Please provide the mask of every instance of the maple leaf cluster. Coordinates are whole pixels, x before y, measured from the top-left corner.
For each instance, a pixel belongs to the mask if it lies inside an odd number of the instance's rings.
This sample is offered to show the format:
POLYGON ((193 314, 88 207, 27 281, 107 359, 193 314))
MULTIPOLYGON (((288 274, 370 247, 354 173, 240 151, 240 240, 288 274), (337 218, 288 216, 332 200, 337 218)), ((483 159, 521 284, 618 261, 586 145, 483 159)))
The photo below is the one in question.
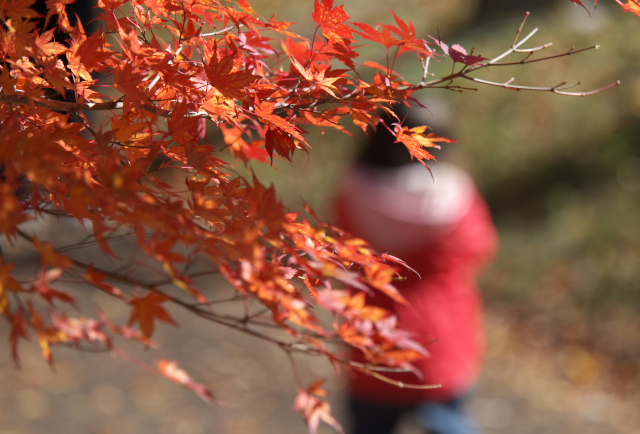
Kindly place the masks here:
MULTIPOLYGON (((208 294, 194 284, 188 268, 197 260, 211 265, 211 271, 223 274, 244 298, 255 298, 271 312, 272 321, 288 331, 295 343, 328 354, 324 342, 339 340, 355 343, 366 352, 371 362, 407 366, 401 342, 384 342, 384 333, 375 335, 376 346, 365 344, 375 336, 361 325, 390 316, 368 308, 363 299, 343 291, 323 306, 337 315, 334 324, 323 325, 312 308, 338 285, 364 290, 377 289, 400 300, 391 283, 401 262, 377 254, 364 243, 324 224, 287 212, 273 190, 256 179, 242 179, 205 138, 207 123, 221 131, 225 146, 242 162, 291 159, 295 151, 311 149, 305 138, 307 126, 344 129, 339 120, 348 116, 363 130, 378 123, 377 109, 410 96, 413 90, 399 78, 379 72, 371 84, 362 80, 356 71, 353 27, 344 9, 327 0, 315 2, 313 13, 319 32, 312 41, 290 31, 291 23, 259 19, 248 3, 178 1, 150 2, 99 2, 101 31, 88 33, 81 22, 72 25, 67 13, 68 1, 48 1, 49 15, 40 18, 27 1, 3 4, 0 38, 3 55, 1 83, 2 234, 11 243, 26 240, 41 257, 41 271, 32 281, 13 277, 14 263, 1 261, 0 313, 11 325, 10 341, 14 359, 19 364, 19 342, 35 333, 46 360, 52 363, 54 345, 95 346, 113 351, 116 336, 151 345, 157 323, 175 324, 169 306, 188 306, 196 315, 214 317, 208 294), (116 256, 111 243, 125 229, 143 254, 161 266, 167 279, 158 283, 143 280, 130 271, 107 270, 24 230, 23 223, 51 214, 76 220, 91 229, 91 238, 107 255, 116 256), (95 318, 70 316, 64 307, 75 307, 75 296, 60 284, 65 279, 80 281, 117 298, 130 307, 129 323, 117 325, 102 311, 95 318), (170 167, 184 172, 184 188, 165 184, 161 171, 170 167), (188 297, 174 296, 161 287, 171 283, 188 297), (91 111, 107 111, 98 126, 91 121, 91 111), (42 27, 56 14, 58 28, 42 27), (103 94, 105 87, 119 91, 117 96, 103 94)), ((398 46, 423 58, 434 55, 424 40, 417 38, 414 27, 396 17, 398 26, 386 26, 379 32, 360 24, 368 38, 376 38, 387 47, 398 46)), ((210 397, 174 365, 164 360, 157 372, 210 397)), ((413 151, 420 160, 430 158, 417 141, 413 151)), ((333 355, 333 362, 349 363, 333 355)))
MULTIPOLYGON (((310 209, 307 215, 291 214, 281 203, 273 187, 237 176, 231 162, 221 156, 226 147, 239 164, 292 158, 295 152, 312 149, 305 137, 309 127, 346 131, 346 121, 366 132, 378 125, 394 103, 416 103, 413 92, 436 87, 460 90, 451 82, 499 62, 468 53, 463 47, 419 37, 412 23, 394 15, 395 24, 373 25, 351 22, 343 6, 334 6, 333 0, 315 0, 312 15, 318 29, 310 40, 295 33, 290 22, 261 19, 247 1, 179 0, 145 1, 100 0, 96 11, 100 30, 91 33, 68 16, 69 0, 48 0, 46 17, 31 9, 35 0, 13 0, 0 5, 0 141, 0 234, 10 245, 25 241, 40 256, 40 270, 33 278, 17 277, 8 250, 0 258, 0 314, 10 325, 9 343, 14 361, 19 364, 19 343, 35 335, 46 361, 53 363, 53 348, 59 345, 107 350, 121 355, 115 344, 117 337, 152 346, 157 323, 175 324, 170 308, 181 307, 195 315, 276 343, 288 351, 324 355, 338 367, 356 366, 348 357, 327 349, 327 343, 341 342, 361 351, 366 362, 356 369, 374 371, 377 364, 410 370, 412 362, 425 354, 420 345, 397 327, 392 313, 368 304, 366 294, 378 291, 401 302, 403 298, 392 283, 405 268, 402 260, 376 252, 367 243, 320 221, 310 209), (128 237, 143 256, 156 265, 163 278, 151 281, 136 274, 138 263, 112 270, 87 261, 70 246, 62 248, 25 230, 25 223, 51 216, 75 221, 89 232, 86 242, 97 244, 105 256, 117 258, 112 241, 128 237), (240 301, 253 300, 269 313, 271 323, 288 332, 280 341, 255 330, 252 316, 233 318, 212 303, 212 295, 196 284, 193 264, 203 265, 207 273, 220 273, 234 286, 240 301), (102 310, 91 316, 76 316, 76 295, 65 288, 64 281, 80 282, 119 300, 131 309, 128 323, 117 324, 102 310), (412 55, 425 72, 422 83, 409 83, 392 69, 400 55, 412 55), (359 61, 358 43, 363 39, 380 45, 390 56, 388 65, 359 61), (462 68, 445 77, 428 80, 430 59, 451 61, 462 68), (168 169, 183 173, 180 185, 166 183, 162 174, 168 169), (320 307, 332 314, 331 324, 323 323, 314 307, 320 307), (208 142, 208 129, 220 131, 223 144, 208 142), (364 80, 358 68, 374 68, 371 80, 364 80), (56 26, 46 26, 55 17, 56 26)), ((433 158, 428 149, 450 140, 430 133, 427 126, 408 129, 399 120, 388 127, 421 163, 433 158)), ((334 426, 319 383, 307 389, 300 384, 296 405, 314 430, 320 419, 334 426)), ((212 401, 213 394, 195 381, 173 361, 161 360, 152 370, 212 401)), ((624 9, 637 13, 637 1, 629 0, 624 9)))

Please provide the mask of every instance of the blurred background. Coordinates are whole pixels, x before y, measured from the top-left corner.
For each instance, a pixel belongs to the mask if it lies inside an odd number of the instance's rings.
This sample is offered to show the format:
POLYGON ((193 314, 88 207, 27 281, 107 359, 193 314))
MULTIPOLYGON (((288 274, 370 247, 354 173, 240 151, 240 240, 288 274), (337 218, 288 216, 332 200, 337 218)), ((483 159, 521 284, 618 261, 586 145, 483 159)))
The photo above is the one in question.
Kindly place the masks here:
MULTIPOLYGON (((354 21, 392 23, 390 7, 402 18, 413 21, 420 34, 438 35, 449 44, 458 43, 484 57, 495 57, 508 49, 527 10, 531 12, 523 33, 540 28, 527 47, 554 42, 549 54, 599 44, 599 50, 507 70, 489 69, 476 76, 502 82, 513 76, 517 85, 550 86, 564 81, 583 83, 576 90, 591 90, 621 79, 623 85, 587 98, 554 95, 547 92, 517 92, 487 87, 461 93, 440 90, 428 91, 452 105, 457 113, 453 138, 492 209, 501 237, 501 254, 481 279, 487 310, 488 351, 486 367, 473 404, 478 420, 487 433, 587 434, 640 432, 640 261, 640 44, 640 18, 625 14, 614 1, 604 1, 590 14, 566 0, 402 0, 393 3, 379 0, 347 0, 345 8, 354 21)), ((23 370, 15 371, 8 350, 0 358, 0 434, 60 432, 117 433, 305 433, 300 417, 291 411, 295 384, 285 355, 266 344, 175 315, 181 329, 162 326, 159 340, 164 352, 140 351, 140 358, 178 358, 197 380, 206 383, 227 405, 211 408, 183 388, 151 375, 127 361, 103 355, 58 351, 56 372, 52 373, 41 359, 35 343, 23 346, 23 370)), ((298 154, 293 163, 276 161, 276 171, 264 165, 252 168, 264 182, 274 182, 286 203, 295 210, 305 201, 330 220, 330 200, 363 134, 354 131, 354 136, 311 133, 312 155, 298 154)), ((311 28, 312 1, 253 0, 252 4, 260 15, 299 23, 298 33, 311 28)), ((328 377, 335 415, 348 426, 341 410, 341 381, 322 360, 301 361, 301 377, 328 377)), ((419 81, 419 65, 406 62, 399 67, 408 80, 419 81)), ((384 52, 367 47, 362 56, 384 62, 384 52)), ((446 73, 451 65, 432 65, 435 75, 446 73)), ((399 434, 418 432, 409 419, 399 434)), ((128 315, 112 305, 112 315, 126 321, 128 315)), ((225 283, 214 280, 206 282, 223 292, 225 283)), ((109 306, 109 299, 94 300, 109 306)))

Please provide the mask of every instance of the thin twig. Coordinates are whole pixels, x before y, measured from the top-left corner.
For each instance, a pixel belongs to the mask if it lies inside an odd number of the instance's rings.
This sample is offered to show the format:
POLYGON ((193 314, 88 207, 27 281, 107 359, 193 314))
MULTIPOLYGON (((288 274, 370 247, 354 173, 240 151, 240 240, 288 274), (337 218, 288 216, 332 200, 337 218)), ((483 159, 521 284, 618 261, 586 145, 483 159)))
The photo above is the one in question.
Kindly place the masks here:
POLYGON ((441 388, 442 386, 441 384, 437 384, 429 385, 419 384, 407 383, 390 378, 373 370, 368 367, 363 368, 355 365, 353 363, 349 363, 351 366, 365 374, 369 375, 377 379, 400 388, 412 389, 421 390, 427 390, 441 388))

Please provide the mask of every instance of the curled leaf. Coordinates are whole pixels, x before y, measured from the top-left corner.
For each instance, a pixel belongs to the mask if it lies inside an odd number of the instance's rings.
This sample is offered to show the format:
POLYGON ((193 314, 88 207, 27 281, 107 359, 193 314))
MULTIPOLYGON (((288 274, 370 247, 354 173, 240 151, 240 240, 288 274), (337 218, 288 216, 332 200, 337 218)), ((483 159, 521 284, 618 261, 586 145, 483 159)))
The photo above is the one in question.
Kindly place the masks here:
POLYGON ((182 385, 187 388, 193 391, 207 403, 215 402, 216 400, 208 388, 202 384, 193 381, 192 379, 186 371, 179 367, 179 364, 175 361, 163 359, 156 362, 161 375, 170 380, 182 385))

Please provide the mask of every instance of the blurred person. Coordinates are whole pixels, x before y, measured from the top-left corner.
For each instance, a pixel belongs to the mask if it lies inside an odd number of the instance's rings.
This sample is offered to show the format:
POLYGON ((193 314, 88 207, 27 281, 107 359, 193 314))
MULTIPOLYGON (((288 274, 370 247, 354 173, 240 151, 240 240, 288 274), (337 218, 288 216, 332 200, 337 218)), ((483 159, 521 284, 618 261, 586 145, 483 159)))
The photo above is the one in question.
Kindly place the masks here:
MULTIPOLYGON (((398 143, 385 125, 381 124, 367 139, 362 151, 347 174, 336 200, 337 225, 354 235, 366 239, 376 250, 401 258, 420 275, 407 271, 405 280, 397 282, 397 288, 409 302, 404 306, 379 293, 369 299, 370 303, 389 309, 397 315, 399 326, 414 333, 414 338, 426 347, 429 357, 416 363, 421 379, 411 372, 388 375, 392 379, 408 384, 442 384, 440 388, 424 390, 400 388, 359 372, 352 373, 349 379, 349 402, 353 434, 390 434, 404 414, 413 414, 420 425, 428 432, 434 434, 469 434, 478 432, 467 412, 468 399, 481 371, 484 344, 482 299, 477 286, 477 275, 494 255, 497 247, 497 235, 489 210, 469 174, 455 160, 450 150, 433 150, 438 162, 426 167, 413 159, 404 144, 398 143)), ((403 106, 396 109, 397 116, 410 128, 425 125, 432 127, 435 133, 448 138, 448 125, 451 121, 448 108, 426 103, 427 109, 409 109, 403 106)), ((387 117, 387 125, 397 122, 387 117)))

